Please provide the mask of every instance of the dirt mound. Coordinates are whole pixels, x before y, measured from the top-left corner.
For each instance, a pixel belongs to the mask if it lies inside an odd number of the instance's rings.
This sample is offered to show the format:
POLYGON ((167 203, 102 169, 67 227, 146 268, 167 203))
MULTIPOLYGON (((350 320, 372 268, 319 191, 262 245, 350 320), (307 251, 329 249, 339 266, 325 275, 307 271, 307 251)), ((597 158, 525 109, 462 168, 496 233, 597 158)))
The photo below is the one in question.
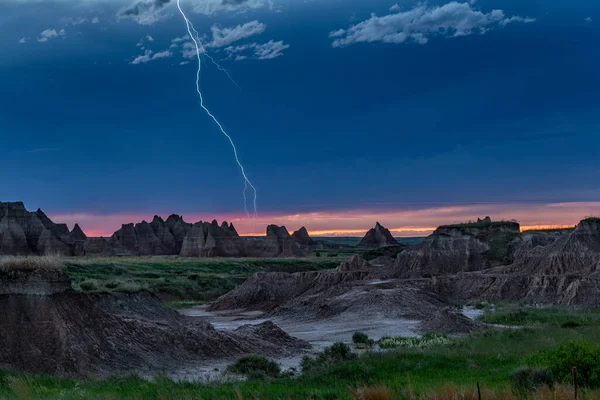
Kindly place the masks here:
POLYGON ((359 271, 368 271, 372 269, 372 265, 359 255, 353 255, 349 260, 344 262, 339 266, 338 265, 337 270, 342 272, 359 271))
POLYGON ((72 377, 101 377, 111 374, 157 374, 195 365, 206 360, 228 358, 233 359, 247 353, 260 353, 272 356, 288 356, 308 347, 307 343, 291 337, 269 322, 228 332, 217 331, 209 324, 196 322, 164 307, 156 297, 149 293, 125 294, 88 294, 76 293, 68 287, 68 278, 60 271, 55 271, 51 277, 22 272, 13 278, 1 277, 5 285, 0 285, 0 366, 30 372, 72 377), (47 279, 45 289, 40 291, 40 280, 47 279), (21 283, 20 294, 14 289, 17 282, 21 283), (4 287, 12 287, 8 292, 4 287))
POLYGON ((373 229, 372 227, 362 239, 359 244, 359 246, 366 247, 381 247, 398 245, 398 243, 392 235, 389 230, 383 227, 378 221, 373 229))
POLYGON ((460 333, 465 334, 480 330, 482 329, 482 325, 470 319, 461 313, 454 309, 448 308, 444 308, 434 313, 434 314, 429 318, 421 322, 420 329, 423 332, 428 332, 448 334, 456 334, 460 333))
POLYGON ((448 304, 438 296, 412 283, 398 280, 378 280, 370 265, 362 258, 355 256, 352 260, 343 264, 337 270, 297 273, 259 273, 246 280, 243 284, 221 297, 210 307, 211 311, 235 310, 262 311, 273 317, 298 320, 317 320, 333 318, 388 319, 408 318, 422 319, 448 304))

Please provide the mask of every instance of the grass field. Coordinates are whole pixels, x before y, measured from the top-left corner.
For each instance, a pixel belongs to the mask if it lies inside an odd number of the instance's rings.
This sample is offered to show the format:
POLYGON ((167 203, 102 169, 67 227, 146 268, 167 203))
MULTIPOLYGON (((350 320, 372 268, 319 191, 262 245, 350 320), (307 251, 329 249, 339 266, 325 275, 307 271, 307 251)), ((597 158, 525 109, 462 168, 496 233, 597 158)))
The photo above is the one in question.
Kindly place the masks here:
MULTIPOLYGON (((162 378, 151 383, 135 378, 128 378, 81 382, 43 377, 31 377, 8 371, 0 371, 0 398, 39 399, 283 399, 368 399, 378 400, 395 399, 420 399, 443 400, 476 399, 477 382, 482 387, 482 399, 573 399, 573 390, 566 382, 552 390, 541 388, 537 392, 523 393, 513 390, 512 372, 526 363, 531 354, 554 347, 569 340, 581 340, 600 346, 600 311, 583 313, 559 309, 538 309, 515 305, 504 305, 493 311, 487 310, 482 319, 505 323, 513 321, 505 317, 509 309, 519 309, 532 317, 515 319, 519 328, 486 331, 453 340, 448 344, 424 348, 407 348, 380 353, 367 353, 354 360, 336 363, 297 377, 278 378, 270 380, 253 380, 218 384, 176 383, 162 378), (569 320, 582 321, 582 324, 563 324, 569 320)), ((580 388, 579 399, 600 399, 600 390, 580 388)))
POLYGON ((248 258, 184 258, 172 256, 92 258, 65 258, 66 271, 73 281, 74 288, 86 292, 99 292, 114 291, 135 292, 143 289, 152 291, 165 300, 188 301, 210 301, 229 291, 256 272, 294 272, 313 271, 338 267, 349 255, 337 255, 328 257, 286 258, 269 259, 265 258, 252 259, 248 258))

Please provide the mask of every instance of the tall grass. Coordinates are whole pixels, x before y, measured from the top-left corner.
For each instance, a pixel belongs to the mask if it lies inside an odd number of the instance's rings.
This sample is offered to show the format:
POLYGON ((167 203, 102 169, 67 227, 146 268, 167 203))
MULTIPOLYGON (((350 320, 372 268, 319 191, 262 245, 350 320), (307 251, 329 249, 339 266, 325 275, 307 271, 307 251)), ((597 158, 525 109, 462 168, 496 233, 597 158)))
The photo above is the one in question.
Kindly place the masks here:
POLYGON ((61 269, 64 265, 64 259, 59 256, 46 255, 48 256, 0 256, 0 271, 23 271, 25 272, 39 270, 54 270, 61 269))

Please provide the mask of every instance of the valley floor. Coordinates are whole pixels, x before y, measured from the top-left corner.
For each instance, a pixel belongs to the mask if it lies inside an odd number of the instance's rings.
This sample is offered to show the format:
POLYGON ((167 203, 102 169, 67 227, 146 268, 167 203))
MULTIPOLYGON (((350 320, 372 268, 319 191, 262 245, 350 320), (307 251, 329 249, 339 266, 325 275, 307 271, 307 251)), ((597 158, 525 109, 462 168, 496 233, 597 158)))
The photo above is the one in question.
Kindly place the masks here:
MULTIPOLYGON (((481 318, 484 322, 514 326, 509 328, 488 330, 452 340, 448 343, 424 348, 406 347, 384 352, 366 352, 357 359, 335 363, 319 368, 317 372, 297 373, 296 376, 263 380, 234 381, 217 383, 178 383, 163 378, 149 382, 136 378, 118 378, 99 381, 77 381, 37 376, 27 376, 10 371, 0 371, 0 398, 5 399, 258 399, 423 399, 477 399, 477 384, 480 384, 483 399, 574 399, 572 386, 567 382, 558 382, 553 390, 541 388, 536 392, 516 392, 513 372, 528 362, 532 354, 555 347, 570 340, 584 341, 592 346, 600 344, 600 311, 577 311, 561 309, 548 309, 518 304, 498 304, 493 309, 483 304, 475 305, 485 310, 481 318)), ((600 399, 600 390, 579 388, 579 399, 600 399)), ((600 365, 595 370, 600 373, 600 365)))

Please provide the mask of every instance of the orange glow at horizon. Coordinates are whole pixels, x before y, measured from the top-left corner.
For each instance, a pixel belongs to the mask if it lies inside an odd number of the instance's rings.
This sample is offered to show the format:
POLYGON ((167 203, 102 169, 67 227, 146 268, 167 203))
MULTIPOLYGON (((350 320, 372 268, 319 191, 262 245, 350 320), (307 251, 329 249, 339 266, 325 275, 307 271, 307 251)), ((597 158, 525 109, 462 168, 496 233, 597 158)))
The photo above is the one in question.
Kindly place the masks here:
MULTIPOLYGON (((272 224, 286 227, 290 233, 304 226, 311 236, 363 236, 378 221, 392 232, 395 237, 427 236, 433 232, 437 226, 477 220, 478 217, 491 216, 493 220, 518 220, 521 225, 521 230, 552 229, 572 228, 581 220, 590 215, 600 215, 600 202, 573 202, 569 203, 503 203, 493 204, 453 205, 407 209, 385 210, 341 210, 283 214, 267 213, 259 215, 257 219, 248 219, 239 215, 218 215, 184 214, 185 220, 189 222, 218 220, 232 222, 241 236, 265 236, 267 225, 272 224)), ((109 237, 125 223, 147 221, 151 221, 153 214, 126 214, 98 215, 87 213, 49 215, 55 222, 66 223, 71 227, 77 222, 89 237, 109 237)), ((165 219, 168 214, 158 213, 165 219)))

